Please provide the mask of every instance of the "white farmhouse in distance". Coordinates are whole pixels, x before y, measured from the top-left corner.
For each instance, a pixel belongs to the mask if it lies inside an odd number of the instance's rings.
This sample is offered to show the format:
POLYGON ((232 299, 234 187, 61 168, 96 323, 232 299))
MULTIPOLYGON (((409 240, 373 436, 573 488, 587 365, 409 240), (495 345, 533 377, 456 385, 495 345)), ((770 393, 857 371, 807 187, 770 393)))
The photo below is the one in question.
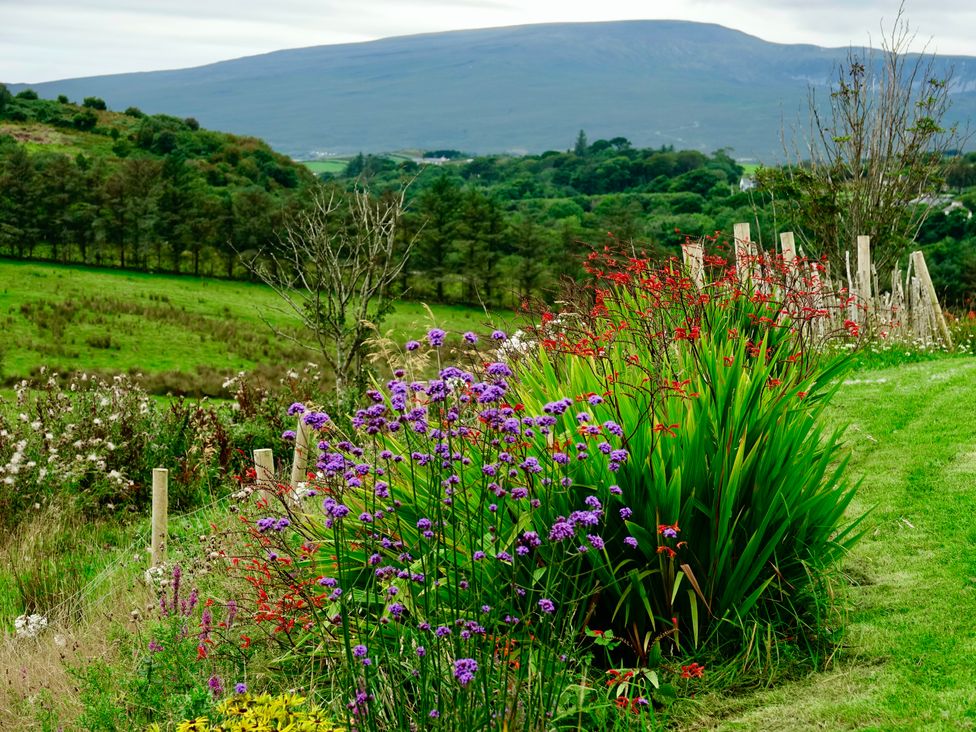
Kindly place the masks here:
POLYGON ((964 211, 967 219, 971 219, 973 215, 971 211, 960 201, 953 199, 952 195, 944 194, 938 195, 927 195, 912 199, 909 203, 915 205, 924 205, 941 210, 943 214, 948 215, 954 211, 959 210, 964 211))

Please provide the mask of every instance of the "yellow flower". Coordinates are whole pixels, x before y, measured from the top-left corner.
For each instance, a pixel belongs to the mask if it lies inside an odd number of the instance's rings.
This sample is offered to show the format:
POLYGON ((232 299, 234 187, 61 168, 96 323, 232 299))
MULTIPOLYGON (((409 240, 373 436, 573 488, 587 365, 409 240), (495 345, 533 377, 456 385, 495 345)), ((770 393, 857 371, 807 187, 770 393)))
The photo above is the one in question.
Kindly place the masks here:
POLYGON ((199 717, 194 720, 181 722, 177 727, 177 732, 210 732, 210 727, 208 717, 199 717))

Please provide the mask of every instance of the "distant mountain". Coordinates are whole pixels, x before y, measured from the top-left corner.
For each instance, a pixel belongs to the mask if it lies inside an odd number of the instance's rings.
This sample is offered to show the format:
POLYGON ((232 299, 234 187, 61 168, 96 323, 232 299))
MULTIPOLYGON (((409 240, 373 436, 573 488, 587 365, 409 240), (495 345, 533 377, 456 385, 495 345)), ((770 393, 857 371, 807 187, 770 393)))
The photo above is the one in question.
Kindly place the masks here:
MULTIPOLYGON (((601 23, 549 24, 419 35, 281 51, 180 70, 98 76, 29 85, 43 96, 103 97, 111 108, 141 107, 144 111, 194 117, 207 127, 262 137, 278 150, 301 158, 316 152, 379 152, 410 148, 453 148, 476 153, 570 148, 580 128, 591 138, 623 136, 640 146, 671 145, 705 151, 731 146, 734 156, 772 160, 781 156, 780 131, 804 114, 808 86, 824 86, 848 50, 772 43, 717 25, 677 21, 626 21, 601 23)), ((976 57, 943 57, 938 64, 954 68, 953 119, 967 121, 976 113, 976 57)))

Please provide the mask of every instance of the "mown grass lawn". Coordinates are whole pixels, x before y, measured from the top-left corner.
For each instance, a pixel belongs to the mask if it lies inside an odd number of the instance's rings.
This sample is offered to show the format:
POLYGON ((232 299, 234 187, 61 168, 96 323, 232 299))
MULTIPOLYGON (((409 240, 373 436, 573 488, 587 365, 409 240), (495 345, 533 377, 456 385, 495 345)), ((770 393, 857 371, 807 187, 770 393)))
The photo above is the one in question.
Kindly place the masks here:
POLYGON ((744 695, 709 694, 698 698, 692 718, 684 718, 683 729, 748 730, 951 730, 976 728, 976 427, 976 358, 962 358, 910 364, 884 370, 853 373, 832 406, 833 418, 851 423, 848 439, 853 453, 850 470, 863 479, 852 515, 869 510, 866 534, 843 565, 850 582, 844 592, 849 609, 845 640, 825 671, 767 690, 744 695))

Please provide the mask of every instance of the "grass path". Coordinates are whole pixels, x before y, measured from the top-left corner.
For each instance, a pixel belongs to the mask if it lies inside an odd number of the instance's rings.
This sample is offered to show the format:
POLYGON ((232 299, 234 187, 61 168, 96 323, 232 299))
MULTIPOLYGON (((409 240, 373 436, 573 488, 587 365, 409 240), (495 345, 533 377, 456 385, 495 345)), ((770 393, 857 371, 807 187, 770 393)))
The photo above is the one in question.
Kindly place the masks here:
POLYGON ((838 419, 852 422, 848 437, 853 453, 851 471, 864 478, 852 515, 871 508, 867 533, 844 564, 852 580, 849 592, 850 611, 846 641, 827 671, 768 690, 734 698, 701 697, 701 718, 686 729, 743 730, 952 730, 976 728, 976 358, 943 360, 854 375, 839 393, 834 410, 838 419))

